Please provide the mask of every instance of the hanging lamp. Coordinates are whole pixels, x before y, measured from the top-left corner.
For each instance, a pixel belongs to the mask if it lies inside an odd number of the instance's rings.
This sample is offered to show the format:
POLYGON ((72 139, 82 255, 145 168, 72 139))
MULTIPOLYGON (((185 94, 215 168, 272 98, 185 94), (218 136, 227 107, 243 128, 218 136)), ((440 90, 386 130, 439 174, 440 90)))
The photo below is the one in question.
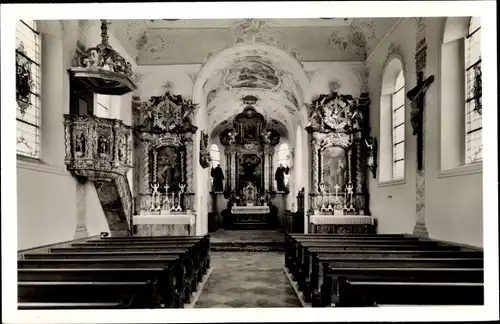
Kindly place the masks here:
POLYGON ((137 85, 133 82, 133 73, 130 62, 128 62, 116 51, 111 47, 108 41, 108 24, 110 23, 105 20, 101 20, 101 32, 102 42, 94 47, 90 48, 77 58, 78 66, 70 68, 68 71, 73 80, 94 93, 106 95, 122 95, 137 89, 137 85))

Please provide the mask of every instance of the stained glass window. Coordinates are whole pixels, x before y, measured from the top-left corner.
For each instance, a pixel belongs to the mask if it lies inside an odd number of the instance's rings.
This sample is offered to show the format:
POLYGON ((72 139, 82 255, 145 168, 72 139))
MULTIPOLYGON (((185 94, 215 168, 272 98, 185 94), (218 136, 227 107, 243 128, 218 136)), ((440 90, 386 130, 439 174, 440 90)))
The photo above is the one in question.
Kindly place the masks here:
POLYGON ((392 122, 393 130, 392 128, 393 158, 393 179, 399 179, 404 178, 405 164, 405 110, 404 106, 405 100, 405 84, 403 71, 400 71, 397 77, 392 95, 392 122))
POLYGON ((465 78, 466 86, 466 98, 465 117, 466 129, 465 142, 466 150, 465 160, 466 164, 478 162, 482 161, 482 106, 481 101, 482 97, 481 82, 481 26, 479 17, 472 17, 469 24, 469 31, 465 41, 465 68, 466 74, 465 78))
POLYGON ((216 144, 212 144, 211 146, 210 153, 212 166, 213 168, 218 167, 216 166, 220 164, 220 152, 218 147, 216 144))
POLYGON ((30 20, 22 20, 17 22, 16 31, 16 104, 17 154, 34 158, 39 159, 41 155, 40 127, 41 123, 41 102, 40 98, 41 80, 41 48, 40 35, 37 28, 37 22, 30 20))

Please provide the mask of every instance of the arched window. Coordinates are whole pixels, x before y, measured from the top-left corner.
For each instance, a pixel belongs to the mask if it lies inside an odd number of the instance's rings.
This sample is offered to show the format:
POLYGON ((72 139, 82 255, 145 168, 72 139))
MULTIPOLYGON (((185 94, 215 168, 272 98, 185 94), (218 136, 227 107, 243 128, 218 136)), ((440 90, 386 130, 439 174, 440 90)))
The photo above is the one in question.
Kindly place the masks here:
POLYGON ((465 67, 466 95, 465 120, 466 124, 465 128, 466 132, 465 137, 465 163, 467 164, 482 161, 482 106, 481 102, 482 98, 481 81, 481 43, 480 34, 481 26, 479 17, 471 17, 468 28, 468 34, 465 41, 465 67))
POLYGON ((380 178, 381 182, 399 180, 403 180, 405 176, 405 122, 406 118, 405 111, 405 80, 402 62, 397 58, 392 58, 386 66, 383 77, 382 86, 382 92, 380 106, 380 141, 381 145, 380 150, 380 178))
POLYGON ((210 152, 212 167, 214 168, 220 164, 220 152, 218 147, 216 144, 212 144, 211 147, 210 152))
POLYGON ((280 145, 278 153, 278 165, 282 165, 285 167, 287 167, 289 163, 288 164, 289 156, 289 152, 290 154, 289 148, 287 143, 284 143, 280 145))
POLYGON ((392 103, 393 145, 393 179, 399 179, 404 178, 405 162, 405 84, 403 71, 400 71, 397 77, 395 84, 394 91, 392 95, 392 103))
POLYGON ((37 27, 37 22, 30 20, 21 20, 17 22, 16 35, 16 95, 17 107, 16 111, 17 145, 17 154, 37 159, 41 158, 41 141, 40 137, 41 113, 41 100, 40 96, 41 82, 41 47, 40 34, 37 27))

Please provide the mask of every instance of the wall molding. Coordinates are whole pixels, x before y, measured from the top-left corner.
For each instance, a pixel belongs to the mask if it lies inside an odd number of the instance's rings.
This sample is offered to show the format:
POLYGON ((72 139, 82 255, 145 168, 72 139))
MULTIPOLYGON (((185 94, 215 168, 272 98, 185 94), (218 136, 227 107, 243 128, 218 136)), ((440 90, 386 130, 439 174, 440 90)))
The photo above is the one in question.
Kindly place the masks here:
POLYGON ((65 176, 70 176, 70 173, 65 168, 57 167, 47 164, 42 161, 38 160, 28 160, 18 156, 17 163, 17 168, 20 169, 33 171, 37 172, 55 174, 65 176))
POLYGON ((391 180, 380 182, 378 183, 378 187, 382 187, 397 186, 406 184, 406 179, 399 179, 397 180, 391 180))
POLYGON ((479 163, 467 164, 458 167, 446 170, 439 170, 438 174, 438 178, 443 178, 459 176, 470 175, 475 174, 479 174, 483 172, 483 162, 477 162, 479 163))

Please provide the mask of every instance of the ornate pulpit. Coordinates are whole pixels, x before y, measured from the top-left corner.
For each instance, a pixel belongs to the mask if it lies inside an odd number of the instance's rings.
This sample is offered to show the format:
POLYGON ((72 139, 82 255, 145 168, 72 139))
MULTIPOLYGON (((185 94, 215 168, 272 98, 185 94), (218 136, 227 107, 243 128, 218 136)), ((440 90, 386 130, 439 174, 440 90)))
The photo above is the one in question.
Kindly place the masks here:
POLYGON ((198 128, 191 124, 195 105, 181 97, 167 91, 161 96, 154 96, 147 102, 140 102, 138 98, 134 97, 134 127, 137 151, 135 169, 137 177, 136 214, 133 219, 137 235, 153 236, 158 235, 183 235, 194 234, 195 214, 194 206, 193 169, 193 135, 198 128))
POLYGON ((310 210, 308 211, 310 228, 311 232, 358 233, 375 232, 375 221, 369 214, 367 203, 368 194, 366 183, 366 160, 368 152, 366 141, 369 132, 368 127, 367 116, 369 101, 367 94, 363 94, 357 99, 347 95, 343 95, 333 92, 327 95, 322 95, 309 106, 309 125, 305 128, 311 135, 312 177, 309 201, 310 210))

